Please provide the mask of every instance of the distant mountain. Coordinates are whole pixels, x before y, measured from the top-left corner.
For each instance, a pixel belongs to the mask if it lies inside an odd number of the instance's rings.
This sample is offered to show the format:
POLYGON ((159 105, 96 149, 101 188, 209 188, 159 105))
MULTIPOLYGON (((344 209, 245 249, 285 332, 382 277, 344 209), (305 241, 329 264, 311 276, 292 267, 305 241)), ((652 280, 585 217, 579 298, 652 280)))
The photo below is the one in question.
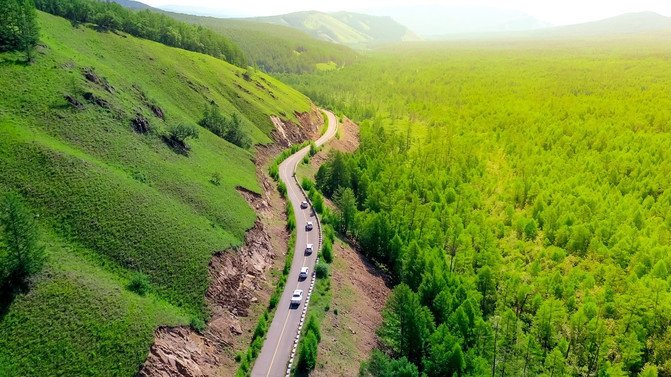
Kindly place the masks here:
POLYGON ((366 13, 388 16, 411 29, 423 37, 431 37, 456 34, 485 33, 492 33, 539 29, 550 26, 550 24, 541 21, 525 13, 519 11, 477 6, 416 5, 365 10, 366 13))
POLYGON ((110 0, 124 7, 131 9, 139 10, 148 9, 156 11, 158 11, 158 9, 152 7, 146 4, 137 1, 129 0, 110 0))
POLYGON ((237 18, 250 17, 253 15, 243 13, 238 10, 227 8, 223 6, 214 8, 212 7, 203 7, 184 5, 164 5, 160 8, 166 11, 191 15, 230 18, 237 18))
POLYGON ((554 36, 577 37, 600 36, 611 35, 634 34, 655 31, 671 30, 671 17, 667 17, 653 12, 640 12, 638 13, 629 13, 597 21, 572 25, 550 28, 537 32, 538 36, 554 36))
POLYGON ((326 13, 314 11, 307 11, 275 16, 254 18, 250 20, 280 25, 288 26, 302 31, 319 39, 355 47, 364 47, 376 44, 383 43, 421 40, 418 36, 405 26, 400 24, 391 18, 348 12, 326 13))

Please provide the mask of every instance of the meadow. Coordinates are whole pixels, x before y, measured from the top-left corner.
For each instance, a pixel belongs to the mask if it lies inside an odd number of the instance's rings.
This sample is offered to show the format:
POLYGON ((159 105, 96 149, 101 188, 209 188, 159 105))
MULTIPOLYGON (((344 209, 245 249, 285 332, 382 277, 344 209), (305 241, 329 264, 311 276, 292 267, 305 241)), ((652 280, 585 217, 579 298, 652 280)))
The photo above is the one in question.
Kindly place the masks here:
POLYGON ((260 192, 253 161, 253 150, 237 147, 196 124, 213 103, 227 116, 236 114, 246 135, 256 144, 270 143, 271 114, 296 122, 296 114, 312 109, 308 98, 269 76, 253 70, 239 68, 214 57, 170 47, 117 32, 100 32, 90 25, 74 26, 67 20, 39 12, 40 38, 32 64, 25 64, 21 53, 1 53, 0 63, 0 196, 9 191, 18 192, 37 217, 48 259, 42 272, 31 279, 30 289, 0 304, 0 376, 94 375, 133 376, 147 357, 155 329, 164 325, 200 325, 209 317, 204 295, 209 284, 208 265, 213 254, 239 245, 257 217, 236 188, 260 192), (185 149, 175 150, 165 139, 172 126, 186 124, 198 130, 199 137, 187 140, 185 149), (146 292, 128 288, 137 280, 146 282, 146 292))
POLYGON ((362 368, 363 375, 494 376, 665 376, 671 374, 671 299, 669 274, 671 231, 671 107, 669 65, 671 49, 658 41, 669 36, 650 35, 615 39, 425 43, 395 46, 369 53, 356 63, 340 70, 304 75, 285 75, 281 78, 319 102, 356 120, 362 125, 360 150, 351 155, 336 155, 317 174, 317 185, 340 206, 340 232, 357 240, 365 254, 387 271, 397 284, 383 314, 385 321, 378 333, 381 347, 362 368))

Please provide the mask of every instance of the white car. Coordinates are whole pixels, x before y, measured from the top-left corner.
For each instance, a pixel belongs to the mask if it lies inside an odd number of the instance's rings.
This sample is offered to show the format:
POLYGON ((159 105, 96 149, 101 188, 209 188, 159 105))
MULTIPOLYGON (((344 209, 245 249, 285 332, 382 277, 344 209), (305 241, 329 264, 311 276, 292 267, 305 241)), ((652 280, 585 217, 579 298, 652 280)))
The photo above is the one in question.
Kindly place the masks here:
POLYGON ((307 244, 306 247, 305 251, 305 255, 310 255, 312 254, 314 249, 313 248, 313 244, 307 244))
POLYGON ((308 267, 302 267, 299 274, 299 279, 302 280, 307 278, 308 277, 308 273, 309 271, 308 267))
POLYGON ((303 209, 307 209, 308 207, 309 206, 307 201, 302 201, 300 206, 302 210, 303 209))
POLYGON ((291 305, 300 305, 302 301, 303 297, 303 290, 298 289, 294 291, 291 300, 291 305))
POLYGON ((311 231, 313 228, 313 223, 310 221, 306 223, 305 227, 306 231, 311 231))

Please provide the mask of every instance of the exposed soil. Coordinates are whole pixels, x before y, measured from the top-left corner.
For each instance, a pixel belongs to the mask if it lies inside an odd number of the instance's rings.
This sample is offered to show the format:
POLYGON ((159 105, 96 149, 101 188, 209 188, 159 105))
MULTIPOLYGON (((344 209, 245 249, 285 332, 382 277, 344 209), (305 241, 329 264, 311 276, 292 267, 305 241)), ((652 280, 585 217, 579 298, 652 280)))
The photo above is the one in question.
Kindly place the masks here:
POLYGON ((315 172, 325 161, 328 157, 329 153, 334 150, 346 153, 351 153, 357 150, 359 146, 359 126, 350 120, 345 118, 341 124, 338 131, 339 138, 334 139, 322 150, 313 157, 310 162, 311 166, 313 167, 315 172))
POLYGON ((293 122, 283 120, 277 117, 270 117, 276 129, 272 134, 273 140, 282 147, 281 149, 285 148, 293 144, 300 143, 305 140, 318 138, 320 129, 324 122, 322 112, 313 107, 312 111, 307 113, 300 113, 295 114, 301 125, 297 127, 293 122))
POLYGON ((289 235, 286 229, 285 203, 276 190, 275 183, 267 176, 267 166, 283 148, 283 144, 299 142, 318 133, 322 120, 320 111, 313 109, 312 113, 299 115, 300 125, 282 122, 287 137, 278 138, 279 131, 274 132, 275 144, 258 147, 255 159, 258 179, 263 191, 261 195, 239 188, 241 194, 257 212, 258 217, 254 227, 247 232, 244 244, 239 248, 216 253, 209 266, 211 284, 206 294, 206 300, 210 308, 211 318, 202 335, 186 327, 170 328, 160 328, 156 331, 154 343, 147 359, 137 375, 142 377, 171 376, 234 376, 238 366, 234 354, 247 349, 258 317, 267 306, 276 279, 272 274, 281 268, 284 262, 289 235))
POLYGON ((390 292, 386 279, 375 267, 349 245, 338 241, 334 246, 335 255, 332 272, 332 289, 333 295, 330 310, 321 324, 322 338, 318 353, 318 364, 311 376, 357 376, 361 362, 369 357, 372 349, 377 347, 376 330, 382 322, 381 311, 390 292))

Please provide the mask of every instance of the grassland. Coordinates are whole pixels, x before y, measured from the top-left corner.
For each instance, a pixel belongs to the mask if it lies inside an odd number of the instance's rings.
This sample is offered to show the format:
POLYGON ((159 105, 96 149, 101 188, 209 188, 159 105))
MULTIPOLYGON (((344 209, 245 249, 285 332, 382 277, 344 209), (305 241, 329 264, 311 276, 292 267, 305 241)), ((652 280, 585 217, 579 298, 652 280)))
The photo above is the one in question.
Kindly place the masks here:
POLYGON ((215 102, 225 114, 237 113, 242 118, 245 129, 255 143, 267 143, 273 127, 268 115, 275 114, 294 121, 296 113, 310 110, 309 99, 263 73, 242 70, 218 59, 119 34, 97 32, 85 26, 74 28, 63 19, 40 13, 41 39, 33 65, 23 65, 20 56, 7 53, 0 56, 0 192, 18 191, 38 215, 49 257, 44 272, 36 277, 29 292, 0 307, 0 375, 23 376, 78 375, 133 375, 146 357, 156 326, 187 324, 194 318, 207 319, 204 294, 208 284, 207 267, 212 253, 240 244, 246 231, 254 222, 255 214, 236 191, 236 186, 259 192, 251 151, 240 149, 200 127, 200 138, 188 141, 189 153, 177 153, 161 139, 166 129, 177 122, 196 125, 208 103, 215 102), (130 278, 139 272, 149 277, 150 291, 142 297, 125 289, 130 278), (151 129, 145 133, 135 132, 132 121, 143 118, 151 129), (218 185, 210 182, 215 173, 221 177, 218 185), (88 81, 83 73, 92 72, 96 78, 88 81), (162 118, 151 108, 161 108, 162 118))
MULTIPOLYGON (((372 53, 359 63, 341 70, 283 78, 323 104, 338 109, 362 125, 361 149, 337 165, 327 164, 321 185, 338 180, 334 191, 351 189, 356 199, 353 225, 341 230, 358 240, 367 255, 385 266, 398 283, 386 310, 380 340, 395 363, 378 358, 367 374, 377 376, 382 364, 433 376, 457 375, 652 376, 671 374, 671 338, 669 254, 671 147, 668 61, 671 56, 666 37, 640 35, 613 39, 431 43, 400 46, 372 53), (398 331, 398 318, 413 318, 413 329, 398 331)), ((351 213, 353 206, 340 208, 351 213)))

